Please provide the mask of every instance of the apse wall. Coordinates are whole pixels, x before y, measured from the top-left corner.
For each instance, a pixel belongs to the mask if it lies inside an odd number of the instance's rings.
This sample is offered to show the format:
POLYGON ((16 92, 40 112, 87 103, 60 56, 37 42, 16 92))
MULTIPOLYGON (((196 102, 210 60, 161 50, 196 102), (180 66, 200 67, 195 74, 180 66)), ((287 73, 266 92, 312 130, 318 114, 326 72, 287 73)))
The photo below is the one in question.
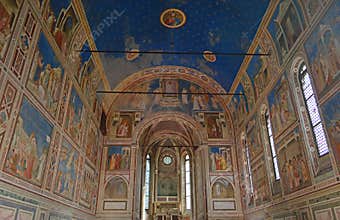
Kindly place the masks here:
MULTIPOLYGON (((340 34, 339 15, 340 1, 308 1, 286 0, 277 2, 274 6, 269 8, 249 52, 256 52, 271 53, 269 57, 249 57, 244 60, 231 91, 244 92, 245 96, 234 97, 230 100, 229 107, 236 122, 236 134, 238 146, 238 153, 241 183, 241 193, 245 219, 340 219, 340 175, 339 126, 340 102, 339 89, 340 53, 339 38, 340 34), (316 98, 317 106, 308 110, 307 103, 311 102, 309 98, 311 90, 302 91, 302 72, 306 71, 302 63, 306 64, 307 71, 310 75, 312 87, 316 98), (318 117, 309 118, 308 111, 319 111, 322 125, 325 130, 326 136, 324 142, 322 136, 314 137, 313 130, 318 135, 322 135, 313 127, 314 122, 318 117), (316 144, 317 137, 321 143, 328 143, 329 153, 323 154, 316 144), (270 118, 273 135, 268 132, 268 117, 270 118), (274 147, 269 143, 272 135, 274 147)), ((309 84, 305 80, 304 87, 309 84)))
MULTIPOLYGON (((150 152, 151 163, 158 160, 156 156, 157 149, 167 149, 167 146, 177 146, 180 152, 192 152, 192 210, 192 219, 239 219, 242 215, 242 211, 239 194, 235 144, 233 136, 233 126, 228 110, 223 102, 223 98, 202 93, 206 91, 212 93, 225 92, 221 86, 213 79, 205 74, 191 68, 180 66, 157 66, 150 68, 144 69, 123 80, 115 89, 122 91, 139 91, 145 94, 128 94, 112 95, 112 104, 107 114, 106 133, 102 157, 97 214, 97 219, 142 219, 144 200, 143 194, 146 190, 144 169, 146 162, 145 155, 150 152), (170 137, 187 140, 187 142, 161 144, 162 140, 167 141, 170 137), (176 95, 160 94, 152 94, 152 92, 163 92, 161 91, 176 95)), ((183 192, 179 179, 174 178, 169 181, 172 185, 178 185, 178 194, 168 200, 165 195, 159 197, 156 193, 157 184, 149 189, 150 196, 148 214, 156 219, 160 217, 165 218, 167 209, 162 207, 176 205, 176 208, 169 208, 169 212, 175 212, 185 219, 190 218, 190 214, 186 213, 182 200, 183 192)), ((150 176, 158 175, 160 171, 151 168, 150 176)), ((176 175, 181 176, 180 169, 176 175)))
POLYGON ((88 46, 83 24, 80 20, 79 8, 74 1, 52 1, 24 0, 20 1, 12 0, 1 0, 0 5, 1 22, 0 29, 0 161, 0 219, 93 219, 96 207, 100 160, 102 137, 99 131, 99 127, 101 112, 101 106, 94 93, 100 81, 95 60, 87 54, 80 54, 75 51, 88 46))

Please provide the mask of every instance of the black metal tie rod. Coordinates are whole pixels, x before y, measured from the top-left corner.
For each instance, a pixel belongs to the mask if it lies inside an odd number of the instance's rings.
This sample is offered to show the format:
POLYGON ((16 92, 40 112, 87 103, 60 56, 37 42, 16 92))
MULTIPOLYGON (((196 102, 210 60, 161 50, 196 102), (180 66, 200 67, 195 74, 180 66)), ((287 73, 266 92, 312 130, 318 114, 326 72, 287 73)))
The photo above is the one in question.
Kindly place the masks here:
POLYGON ((228 56, 269 56, 272 54, 268 53, 240 53, 232 52, 228 53, 222 52, 214 52, 208 53, 193 51, 137 51, 117 50, 88 50, 85 49, 81 50, 76 50, 77 52, 92 53, 103 53, 122 54, 127 54, 125 53, 134 54, 156 54, 175 55, 205 55, 228 56))
POLYGON ((144 91, 107 91, 103 90, 105 91, 96 91, 97 94, 143 94, 162 95, 208 95, 219 96, 223 96, 244 95, 244 93, 218 93, 200 92, 162 92, 144 91))

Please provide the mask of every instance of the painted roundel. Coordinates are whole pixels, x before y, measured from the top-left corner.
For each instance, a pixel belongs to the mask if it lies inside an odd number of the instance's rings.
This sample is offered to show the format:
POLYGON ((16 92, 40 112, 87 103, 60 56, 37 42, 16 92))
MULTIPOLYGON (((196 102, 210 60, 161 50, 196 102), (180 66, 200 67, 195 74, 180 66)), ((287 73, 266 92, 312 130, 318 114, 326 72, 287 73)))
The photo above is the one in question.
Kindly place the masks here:
POLYGON ((127 53, 126 54, 126 58, 128 61, 132 61, 136 59, 139 55, 139 52, 138 54, 139 50, 137 49, 133 49, 131 50, 127 53))
POLYGON ((186 17, 183 11, 179 10, 180 9, 171 8, 171 9, 164 10, 160 17, 160 20, 163 25, 168 28, 178 28, 184 25, 186 21, 186 17))
POLYGON ((215 62, 216 60, 216 55, 211 51, 207 51, 207 50, 203 52, 203 56, 206 61, 211 62, 215 62))
POLYGON ((170 165, 172 162, 172 158, 170 156, 167 156, 163 157, 163 163, 166 165, 170 165))

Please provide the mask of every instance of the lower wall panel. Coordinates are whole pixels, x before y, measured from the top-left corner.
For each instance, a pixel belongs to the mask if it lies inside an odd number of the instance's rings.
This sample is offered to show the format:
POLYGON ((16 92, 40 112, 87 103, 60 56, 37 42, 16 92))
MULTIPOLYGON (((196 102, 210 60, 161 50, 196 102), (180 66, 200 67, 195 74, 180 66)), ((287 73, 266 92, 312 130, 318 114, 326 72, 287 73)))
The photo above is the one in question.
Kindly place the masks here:
POLYGON ((307 193, 297 198, 292 199, 285 201, 277 202, 277 204, 267 204, 264 206, 249 210, 246 211, 245 218, 247 220, 265 220, 269 219, 280 220, 340 220, 340 184, 335 185, 335 186, 324 189, 324 190, 307 193))
POLYGON ((3 220, 93 220, 96 218, 94 216, 60 203, 44 197, 22 190, 15 188, 17 187, 10 186, 0 181, 0 219, 3 220))

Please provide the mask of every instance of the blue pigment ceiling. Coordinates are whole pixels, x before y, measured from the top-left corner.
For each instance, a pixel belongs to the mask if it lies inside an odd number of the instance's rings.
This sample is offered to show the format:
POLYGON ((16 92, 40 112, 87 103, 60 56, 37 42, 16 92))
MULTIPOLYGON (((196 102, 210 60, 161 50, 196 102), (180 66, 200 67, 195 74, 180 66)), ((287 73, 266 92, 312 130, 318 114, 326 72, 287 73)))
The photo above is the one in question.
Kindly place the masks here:
MULTIPOLYGON (((133 0, 82 0, 85 10, 95 41, 98 50, 123 50, 138 49, 142 51, 195 51, 202 52, 206 50, 217 52, 246 52, 256 32, 269 3, 269 0, 201 0, 197 1, 181 0, 162 0, 158 1, 152 0, 137 1, 133 0), (169 8, 176 8, 182 10, 185 14, 187 19, 185 25, 177 29, 170 29, 163 26, 160 21, 161 12, 169 8)), ((217 56, 216 62, 211 63, 207 61, 200 55, 175 55, 143 54, 133 61, 128 61, 123 54, 109 54, 101 54, 104 67, 112 88, 129 75, 145 68, 160 65, 176 65, 194 68, 212 77, 228 91, 245 56, 217 56)))

